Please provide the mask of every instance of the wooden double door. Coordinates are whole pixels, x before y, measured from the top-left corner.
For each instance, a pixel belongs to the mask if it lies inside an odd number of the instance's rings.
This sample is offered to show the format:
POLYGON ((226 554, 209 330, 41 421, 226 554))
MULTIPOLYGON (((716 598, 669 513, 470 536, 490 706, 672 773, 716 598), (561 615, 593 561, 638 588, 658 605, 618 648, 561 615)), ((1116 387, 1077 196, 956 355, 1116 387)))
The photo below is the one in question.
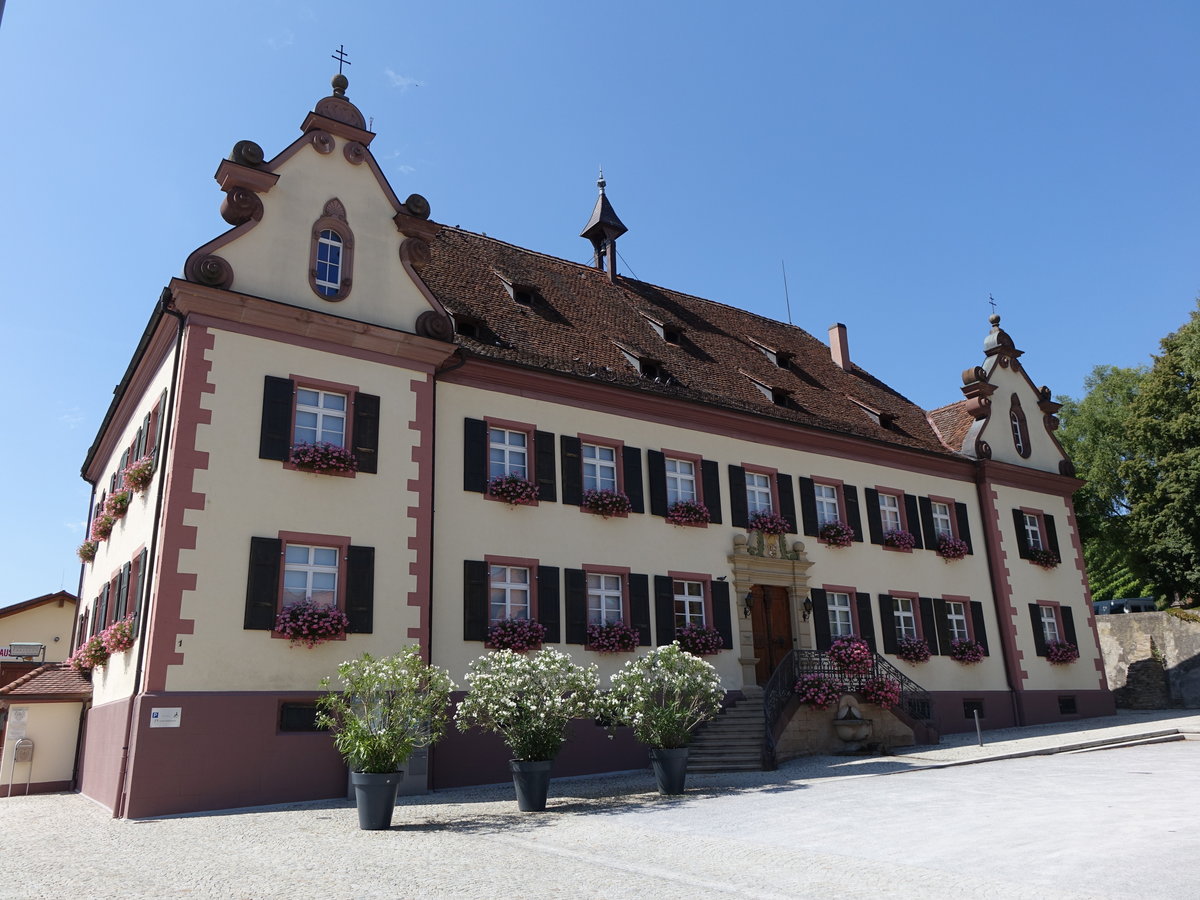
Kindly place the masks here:
POLYGON ((754 651, 756 659, 756 682, 764 686, 783 658, 794 648, 794 639, 789 594, 787 587, 755 585, 751 588, 751 617, 754 651))

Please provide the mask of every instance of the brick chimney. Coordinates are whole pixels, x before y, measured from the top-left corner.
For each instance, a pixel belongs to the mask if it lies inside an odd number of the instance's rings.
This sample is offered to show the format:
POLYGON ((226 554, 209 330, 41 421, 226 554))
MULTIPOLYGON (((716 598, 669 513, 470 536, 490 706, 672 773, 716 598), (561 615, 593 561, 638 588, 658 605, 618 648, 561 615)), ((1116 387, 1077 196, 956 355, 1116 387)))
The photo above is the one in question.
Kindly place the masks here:
POLYGON ((829 327, 829 342, 832 360, 842 369, 846 371, 851 371, 851 363, 848 344, 847 327, 841 323, 835 323, 829 327))

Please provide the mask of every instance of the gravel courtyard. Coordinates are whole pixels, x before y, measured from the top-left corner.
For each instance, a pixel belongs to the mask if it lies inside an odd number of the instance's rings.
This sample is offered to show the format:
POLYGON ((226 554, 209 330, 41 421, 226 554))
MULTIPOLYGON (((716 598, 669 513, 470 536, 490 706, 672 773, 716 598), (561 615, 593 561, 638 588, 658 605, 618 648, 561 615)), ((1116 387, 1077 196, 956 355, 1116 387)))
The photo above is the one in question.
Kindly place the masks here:
POLYGON ((950 768, 903 771, 909 761, 816 757, 793 761, 776 772, 691 777, 685 798, 657 797, 650 772, 552 781, 550 807, 543 814, 518 813, 510 786, 448 791, 399 801, 390 832, 360 832, 352 803, 332 801, 141 821, 120 821, 78 794, 39 795, 0 800, 0 897, 217 897, 224 898, 591 897, 763 897, 1180 898, 1196 896, 1200 870, 1195 801, 1200 795, 1200 742, 1185 741, 1096 752, 1009 759, 950 768))

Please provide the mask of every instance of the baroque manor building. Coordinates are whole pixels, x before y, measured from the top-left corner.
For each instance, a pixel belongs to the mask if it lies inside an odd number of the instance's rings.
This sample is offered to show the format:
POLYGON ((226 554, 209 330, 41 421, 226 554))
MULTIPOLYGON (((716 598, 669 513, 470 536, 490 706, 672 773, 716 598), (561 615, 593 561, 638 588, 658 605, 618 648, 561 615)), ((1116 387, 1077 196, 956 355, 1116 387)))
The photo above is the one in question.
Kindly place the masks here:
MULTIPOLYGON (((423 197, 397 198, 371 152, 372 135, 339 76, 290 144, 268 159, 257 144, 241 140, 215 172, 229 229, 193 252, 160 297, 82 468, 99 517, 130 463, 150 456, 154 472, 84 566, 74 646, 126 616, 134 619, 134 642, 94 671, 77 777, 81 791, 125 817, 345 795, 346 773, 328 735, 313 729, 313 700, 340 660, 415 645, 459 682, 498 619, 531 617, 546 628, 545 643, 611 674, 630 656, 589 649, 587 625, 624 621, 646 647, 667 643, 687 624, 715 628, 726 648, 711 656, 732 701, 755 703, 782 664, 787 681, 840 635, 859 634, 907 680, 896 722, 921 740, 982 725, 991 728, 1113 712, 1095 633, 1071 496, 1078 484, 1055 436, 1057 403, 1028 376, 1019 351, 994 315, 979 358, 968 348, 938 366, 963 373, 961 401, 927 413, 852 362, 845 326, 831 328, 828 346, 799 328, 620 275, 614 246, 625 230, 603 190, 584 232, 596 259, 586 267, 435 222, 423 197), (275 629, 278 612, 296 599, 334 604, 346 615, 345 635, 311 648, 293 645, 275 629), (319 440, 353 454, 356 470, 315 473, 293 461, 293 445, 319 440), (530 503, 505 503, 488 484, 510 474, 532 483, 530 503), (629 509, 604 517, 588 506, 596 491, 622 491, 629 509), (972 665, 951 658, 951 642, 977 642, 985 656, 972 665), (770 511, 785 522, 783 536, 750 529, 753 516, 770 511), (898 656, 903 641, 923 640, 932 658, 913 664, 898 656), (1078 645, 1077 662, 1052 664, 1055 639, 1078 645), (671 524, 683 509, 704 507, 691 524, 671 524), (842 522, 845 547, 826 526, 842 522)), ((453 732, 408 771, 410 790, 505 780, 506 752, 496 737, 453 732)), ((577 722, 554 771, 565 774, 644 767, 645 749, 591 722, 577 722)), ((783 742, 791 718, 810 714, 790 702, 770 724, 767 761, 818 748, 783 742)))

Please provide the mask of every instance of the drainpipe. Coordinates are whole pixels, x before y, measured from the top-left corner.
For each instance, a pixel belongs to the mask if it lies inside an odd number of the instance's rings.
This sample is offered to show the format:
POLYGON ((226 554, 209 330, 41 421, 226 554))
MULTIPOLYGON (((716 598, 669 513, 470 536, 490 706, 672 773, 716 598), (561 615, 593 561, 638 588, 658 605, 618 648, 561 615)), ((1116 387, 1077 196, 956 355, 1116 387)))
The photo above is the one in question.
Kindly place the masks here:
POLYGON ((186 322, 186 317, 173 307, 173 299, 169 288, 164 288, 159 299, 161 312, 174 318, 178 321, 173 366, 168 398, 159 423, 163 456, 158 462, 160 474, 152 526, 151 541, 143 574, 143 588, 139 603, 137 617, 142 638, 139 642, 135 669, 134 692, 131 697, 126 719, 121 761, 118 779, 119 792, 112 818, 121 818, 126 810, 128 788, 126 781, 135 702, 140 691, 146 645, 149 638, 149 602, 154 586, 153 574, 156 561, 168 468, 167 459, 171 451, 170 436, 182 357, 182 344, 186 322))

